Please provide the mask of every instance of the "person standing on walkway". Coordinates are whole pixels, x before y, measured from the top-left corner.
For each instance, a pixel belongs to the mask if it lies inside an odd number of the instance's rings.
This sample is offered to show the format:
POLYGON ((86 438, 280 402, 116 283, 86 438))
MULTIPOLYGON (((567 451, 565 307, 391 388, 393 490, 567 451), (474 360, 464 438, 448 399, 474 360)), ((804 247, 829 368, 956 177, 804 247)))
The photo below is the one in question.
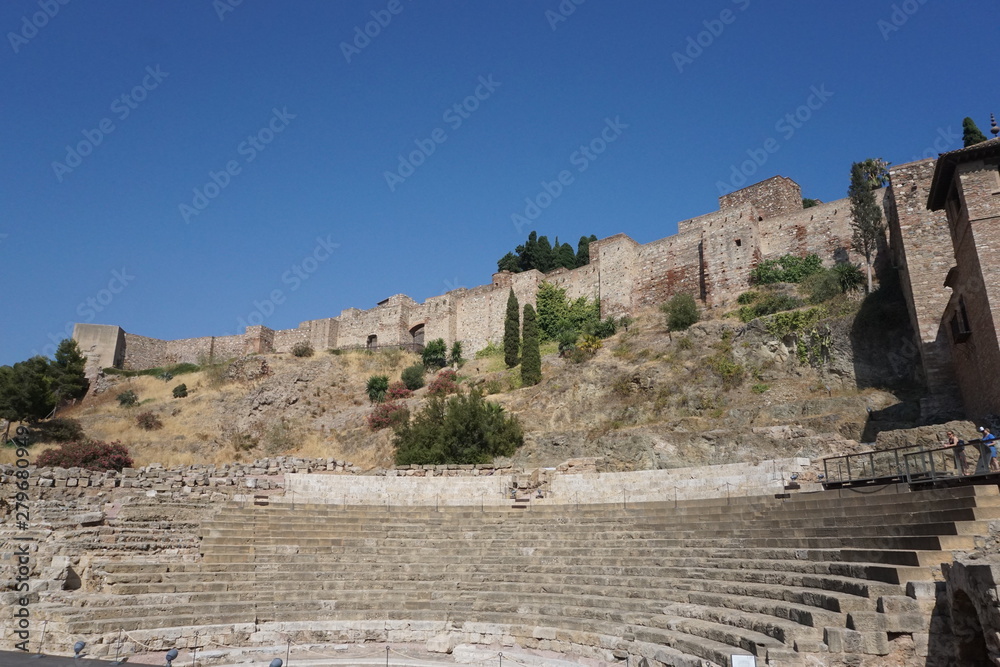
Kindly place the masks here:
POLYGON ((997 460, 997 453, 996 436, 992 434, 989 428, 985 427, 980 427, 981 439, 983 443, 987 445, 989 452, 989 470, 995 472, 1000 470, 1000 464, 997 460))
POLYGON ((962 476, 968 476, 968 465, 964 441, 957 438, 953 431, 947 431, 947 446, 955 448, 953 450, 955 458, 956 467, 962 476))

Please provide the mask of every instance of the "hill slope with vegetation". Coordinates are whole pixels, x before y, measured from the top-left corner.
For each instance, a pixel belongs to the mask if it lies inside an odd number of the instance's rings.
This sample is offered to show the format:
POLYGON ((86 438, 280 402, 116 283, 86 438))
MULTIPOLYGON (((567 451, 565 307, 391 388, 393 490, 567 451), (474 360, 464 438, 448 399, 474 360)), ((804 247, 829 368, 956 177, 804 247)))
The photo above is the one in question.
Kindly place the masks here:
MULTIPOLYGON (((438 367, 461 356, 461 348, 434 360, 427 369, 421 356, 400 350, 257 355, 212 365, 159 369, 140 375, 108 373, 99 379, 83 402, 60 409, 56 419, 75 420, 89 439, 125 444, 137 465, 219 463, 287 454, 345 459, 363 467, 390 466, 396 457, 394 424, 399 431, 401 418, 415 423, 420 411, 454 390, 485 394, 487 403, 504 409, 464 405, 467 413, 514 416, 519 425, 502 427, 523 438, 523 445, 502 459, 529 466, 553 466, 573 457, 603 457, 606 470, 642 469, 752 460, 798 455, 814 458, 853 450, 880 430, 917 425, 913 406, 920 395, 913 364, 901 363, 890 349, 910 337, 908 319, 891 279, 867 299, 834 288, 832 298, 810 299, 818 287, 779 283, 757 287, 734 312, 701 314, 702 319, 683 330, 670 330, 671 314, 652 309, 621 322, 596 320, 604 337, 588 335, 570 344, 556 333, 540 345, 541 381, 523 387, 520 366, 508 367, 502 346, 493 346, 439 377, 438 367), (779 301, 778 313, 757 306, 779 301), (399 411, 377 416, 387 403, 399 411)), ((44 422, 33 429, 38 453, 65 437, 44 422)), ((500 453, 508 445, 492 443, 500 453)))

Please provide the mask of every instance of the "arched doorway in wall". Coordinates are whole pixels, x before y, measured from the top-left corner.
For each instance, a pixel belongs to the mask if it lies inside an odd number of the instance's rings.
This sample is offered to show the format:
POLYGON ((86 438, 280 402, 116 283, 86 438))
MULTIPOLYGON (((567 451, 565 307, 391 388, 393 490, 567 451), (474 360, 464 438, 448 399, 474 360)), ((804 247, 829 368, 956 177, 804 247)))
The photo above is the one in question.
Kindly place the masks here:
POLYGON ((411 343, 415 346, 423 347, 425 343, 425 325, 422 323, 411 328, 409 332, 411 336, 411 343))
POLYGON ((366 349, 374 349, 378 347, 378 342, 377 335, 373 334, 367 337, 366 345, 366 349))
POLYGON ((962 590, 955 590, 952 597, 951 622, 952 633, 955 641, 955 656, 957 660, 957 665, 988 665, 992 664, 986 642, 983 629, 975 606, 970 598, 962 590))

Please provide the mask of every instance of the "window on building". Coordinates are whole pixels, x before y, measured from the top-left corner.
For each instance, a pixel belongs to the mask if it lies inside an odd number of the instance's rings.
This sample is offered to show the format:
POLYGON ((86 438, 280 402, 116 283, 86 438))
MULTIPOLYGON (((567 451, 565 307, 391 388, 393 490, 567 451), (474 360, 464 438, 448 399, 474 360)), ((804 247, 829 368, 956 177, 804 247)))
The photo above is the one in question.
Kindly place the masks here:
POLYGON ((950 320, 953 341, 957 344, 966 342, 971 337, 971 331, 967 312, 964 300, 964 297, 960 297, 958 305, 950 320))

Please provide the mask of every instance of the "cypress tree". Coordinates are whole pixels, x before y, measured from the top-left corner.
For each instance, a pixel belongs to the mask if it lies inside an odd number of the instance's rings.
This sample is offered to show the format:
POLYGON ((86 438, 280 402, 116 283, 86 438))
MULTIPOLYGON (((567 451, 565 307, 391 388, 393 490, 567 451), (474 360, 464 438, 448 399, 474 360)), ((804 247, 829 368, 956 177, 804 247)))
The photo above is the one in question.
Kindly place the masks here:
POLYGON ((876 200, 872 178, 866 162, 852 164, 850 188, 848 192, 851 205, 852 225, 852 248, 863 254, 866 260, 867 278, 867 293, 872 291, 872 262, 880 241, 884 237, 885 225, 881 210, 876 200))
POLYGON ((972 118, 966 117, 963 121, 963 137, 964 147, 968 147, 980 143, 987 141, 987 137, 982 133, 972 118))
POLYGON ((577 267, 589 264, 589 247, 590 239, 582 235, 578 243, 576 256, 577 262, 577 267))
POLYGON ((521 373, 522 385, 527 386, 538 384, 541 379, 541 365, 539 339, 536 323, 535 311, 531 304, 527 304, 524 308, 522 339, 522 356, 521 373))
POLYGON ((512 368, 519 363, 519 356, 520 338, 519 331, 520 327, 519 316, 519 304, 512 288, 509 293, 506 312, 503 343, 505 364, 508 368, 512 368))

